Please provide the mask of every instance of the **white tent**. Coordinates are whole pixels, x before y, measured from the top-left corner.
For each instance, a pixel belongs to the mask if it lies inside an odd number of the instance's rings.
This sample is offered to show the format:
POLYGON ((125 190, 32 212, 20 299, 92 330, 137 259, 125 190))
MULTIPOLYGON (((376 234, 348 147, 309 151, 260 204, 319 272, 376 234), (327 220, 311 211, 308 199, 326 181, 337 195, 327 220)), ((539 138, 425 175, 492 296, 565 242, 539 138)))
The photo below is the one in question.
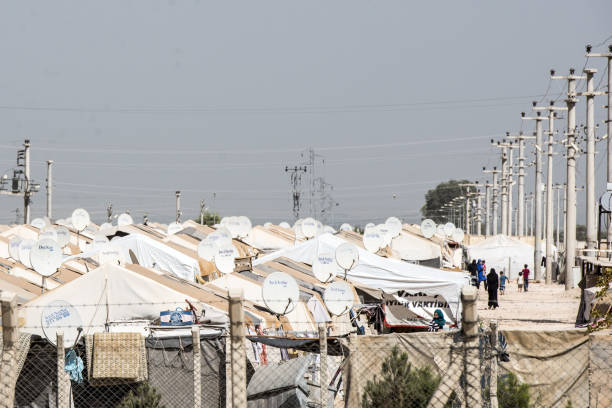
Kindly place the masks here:
MULTIPOLYGON (((359 255, 359 263, 355 268, 347 273, 347 279, 374 288, 379 289, 395 298, 394 305, 411 311, 419 320, 415 318, 416 326, 422 326, 425 320, 430 320, 433 314, 433 310, 437 308, 443 309, 448 318, 455 322, 461 309, 460 295, 461 287, 470 283, 467 274, 458 272, 448 272, 433 268, 407 263, 396 259, 384 258, 358 247, 359 255)), ((313 239, 302 243, 294 247, 278 251, 258 259, 253 262, 254 267, 280 257, 284 257, 311 265, 318 253, 335 253, 335 248, 346 241, 336 236, 329 234, 323 234, 313 239)))
MULTIPOLYGON (((40 323, 47 304, 58 301, 69 302, 79 314, 84 334, 88 334, 105 331, 106 325, 116 325, 136 320, 153 320, 159 317, 161 311, 174 310, 178 307, 186 308, 185 299, 189 299, 198 310, 206 310, 206 317, 223 324, 228 323, 227 315, 220 310, 201 303, 185 294, 170 288, 123 267, 112 265, 104 265, 25 304, 19 309, 20 317, 24 319, 23 331, 45 337, 40 323)), ((76 327, 64 327, 67 336, 69 330, 75 331, 76 327)))
POLYGON ((391 249, 394 255, 397 255, 400 259, 410 261, 419 261, 430 260, 435 258, 440 259, 441 255, 441 249, 439 245, 427 239, 402 231, 399 236, 393 238, 391 245, 391 249))
POLYGON ((534 247, 530 245, 503 235, 495 235, 468 247, 468 257, 470 260, 475 259, 485 259, 488 272, 494 267, 497 273, 504 271, 505 275, 512 279, 517 279, 519 271, 523 269, 526 263, 532 271, 533 270, 534 254, 534 247))

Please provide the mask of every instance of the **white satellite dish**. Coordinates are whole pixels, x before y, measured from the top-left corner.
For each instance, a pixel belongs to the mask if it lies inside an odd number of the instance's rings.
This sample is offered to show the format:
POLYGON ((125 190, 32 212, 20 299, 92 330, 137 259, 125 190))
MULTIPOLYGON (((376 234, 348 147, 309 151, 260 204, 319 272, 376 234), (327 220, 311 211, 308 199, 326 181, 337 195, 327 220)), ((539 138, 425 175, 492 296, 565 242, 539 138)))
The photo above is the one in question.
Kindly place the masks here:
POLYGON ((233 216, 231 217, 226 217, 226 223, 221 225, 225 226, 230 232, 232 238, 236 238, 240 235, 241 231, 241 225, 239 217, 235 217, 233 216))
POLYGON ((352 308, 354 300, 353 292, 347 283, 342 281, 337 281, 330 284, 326 289, 323 296, 325 304, 330 313, 334 315, 339 316, 347 312, 352 308))
POLYGON ((322 282, 327 282, 331 279, 336 276, 337 272, 337 267, 336 263, 334 259, 334 254, 330 253, 321 253, 316 256, 312 265, 312 271, 315 277, 322 282))
POLYGON ((328 225, 325 225, 323 228, 323 233, 327 233, 334 234, 336 233, 336 230, 332 227, 328 225))
POLYGON ((339 230, 342 231, 353 231, 353 227, 349 224, 348 223, 344 223, 340 226, 339 230))
POLYGON ((299 300, 299 288, 294 278, 287 274, 282 272, 274 272, 267 276, 263 282, 262 291, 262 297, 267 308, 275 314, 280 315, 284 315, 291 312, 295 307, 299 300))
POLYGON ((125 213, 121 213, 117 219, 117 225, 120 226, 126 226, 134 224, 133 219, 130 214, 125 213))
POLYGON ((367 223, 364 228, 364 230, 368 230, 367 229, 377 226, 373 223, 367 223))
POLYGON ((431 238, 436 232, 436 225, 434 221, 430 219, 426 219, 422 221, 421 226, 421 234, 426 238, 431 238))
POLYGON ((215 245, 215 249, 220 247, 227 244, 231 244, 231 238, 227 238, 223 235, 217 231, 214 232, 207 235, 206 240, 213 243, 215 245))
POLYGON ((58 244, 63 248, 64 247, 70 242, 70 232, 66 227, 62 226, 59 226, 55 228, 56 235, 58 244))
POLYGON ((316 235, 317 231, 317 221, 312 218, 308 217, 303 220, 301 224, 301 227, 303 235, 307 238, 312 238, 316 235))
POLYGON ((30 223, 30 225, 34 227, 42 230, 47 225, 46 221, 42 218, 34 218, 30 223))
POLYGON ((101 224, 99 228, 99 230, 103 231, 104 230, 111 230, 113 227, 114 226, 110 223, 106 222, 102 224, 101 224))
POLYGON ((316 222, 317 230, 316 234, 317 236, 323 233, 324 233, 324 226, 321 222, 317 220, 316 222))
POLYGON ((41 239, 51 239, 55 241, 57 241, 57 234, 56 229, 52 226, 45 226, 40 232, 38 237, 39 241, 41 239))
POLYGON ((285 228, 287 229, 291 229, 291 227, 289 223, 285 222, 281 222, 279 225, 279 227, 285 228))
POLYGON ((19 247, 19 259, 21 263, 29 268, 33 267, 30 260, 30 255, 31 251, 35 244, 35 241, 30 239, 25 239, 20 242, 19 247))
POLYGON ((30 261, 34 270, 44 277, 50 276, 54 274, 62 263, 62 250, 58 243, 54 240, 46 238, 48 239, 40 239, 32 248, 30 252, 30 261))
POLYGON ((359 260, 359 253, 358 248, 354 245, 350 243, 346 242, 338 246, 335 251, 335 258, 338 265, 341 268, 345 271, 351 270, 358 264, 359 260))
POLYGON ((235 267, 235 256, 236 254, 234 246, 231 244, 225 244, 217 248, 216 253, 214 257, 214 262, 218 270, 223 273, 227 274, 233 272, 235 267))
POLYGON ((237 219, 239 228, 238 235, 240 237, 247 237, 250 232, 252 228, 252 224, 249 218, 245 216, 238 216, 237 219))
POLYGON ((390 229, 392 236, 393 237, 397 237, 400 233, 402 229, 402 222, 396 217, 390 217, 385 221, 385 225, 390 229))
POLYGON ((169 224, 168 225, 167 230, 167 234, 169 235, 173 235, 183 230, 184 228, 182 224, 178 222, 173 222, 169 224))
POLYGON ((362 239, 364 246, 369 252, 376 253, 383 245, 383 238, 382 236, 376 227, 372 227, 365 231, 362 239))
POLYGON ((22 240, 22 238, 18 236, 13 236, 9 241, 9 254, 12 259, 16 261, 20 261, 19 254, 19 247, 22 240))
POLYGON ((56 331, 63 331, 64 337, 64 347, 69 348, 73 347, 79 335, 79 329, 82 329, 82 320, 76 308, 66 301, 60 300, 55 300, 46 305, 41 314, 41 324, 43 332, 48 341, 55 345, 57 340, 56 331))
POLYGON ((124 263, 123 253, 119 247, 112 243, 106 243, 100 247, 98 254, 99 265, 107 265, 105 264, 114 265, 118 265, 124 263))
POLYGON ((436 228, 436 235, 437 235, 443 238, 446 236, 445 230, 445 226, 441 224, 438 224, 436 228))
POLYGON ((383 245, 382 243, 381 247, 385 247, 389 245, 390 244, 393 237, 392 232, 389 227, 385 224, 378 224, 377 228, 383 240, 383 245))
POLYGON ((74 210, 71 217, 71 221, 74 228, 78 231, 82 231, 86 229, 90 222, 90 217, 88 212, 81 208, 79 208, 74 210))
POLYGON ((449 222, 444 225, 444 232, 446 236, 451 236, 455 229, 455 225, 451 222, 449 222))
POLYGON ((217 252, 217 246, 214 241, 207 239, 203 239, 198 245, 197 249, 197 253, 199 257, 208 261, 212 262, 217 252))
POLYGON ((460 228, 455 228, 455 229, 451 236, 452 239, 457 242, 460 243, 463 241, 465 235, 463 230, 460 228))
POLYGON ((95 249, 103 246, 109 243, 110 242, 106 235, 102 233, 98 232, 94 236, 92 243, 92 248, 95 249))
POLYGON ((274 225, 270 222, 265 222, 267 223, 264 223, 263 227, 267 229, 273 226, 274 225))

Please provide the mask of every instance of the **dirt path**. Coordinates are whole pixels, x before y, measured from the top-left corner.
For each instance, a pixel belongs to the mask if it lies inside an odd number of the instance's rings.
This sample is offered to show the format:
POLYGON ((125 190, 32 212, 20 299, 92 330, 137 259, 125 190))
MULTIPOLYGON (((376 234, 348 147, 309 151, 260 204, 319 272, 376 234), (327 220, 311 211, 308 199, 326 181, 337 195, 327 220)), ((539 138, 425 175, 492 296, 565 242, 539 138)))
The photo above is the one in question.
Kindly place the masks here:
POLYGON ((554 284, 550 285, 530 283, 528 292, 518 292, 516 279, 506 286, 506 295, 498 295, 499 308, 492 310, 487 310, 488 295, 482 285, 479 291, 478 306, 479 317, 488 324, 489 320, 497 319, 500 328, 507 329, 513 328, 530 329, 568 329, 573 328, 578 310, 580 298, 580 289, 576 288, 566 292, 563 285, 554 284))

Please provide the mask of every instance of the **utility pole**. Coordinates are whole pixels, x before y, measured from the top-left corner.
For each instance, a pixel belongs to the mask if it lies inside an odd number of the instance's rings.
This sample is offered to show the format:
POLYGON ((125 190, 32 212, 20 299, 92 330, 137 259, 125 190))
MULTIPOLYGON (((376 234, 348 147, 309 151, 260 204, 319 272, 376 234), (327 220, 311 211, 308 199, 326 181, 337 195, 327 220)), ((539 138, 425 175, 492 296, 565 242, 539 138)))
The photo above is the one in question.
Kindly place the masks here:
POLYGON ((24 224, 29 224, 31 216, 30 208, 31 202, 31 188, 30 184, 31 180, 30 175, 30 142, 27 138, 24 142, 24 175, 26 182, 24 196, 24 224))
POLYGON ((595 159, 595 143, 594 120, 594 75, 598 70, 588 68, 584 70, 587 77, 587 92, 580 94, 586 96, 586 116, 587 136, 586 167, 586 239, 587 249, 594 249, 598 247, 597 236, 597 223, 595 211, 595 169, 594 165, 595 159))
POLYGON ((501 143, 498 141, 496 145, 492 139, 491 142, 493 145, 501 149, 501 221, 502 229, 501 233, 504 235, 509 235, 511 228, 509 224, 511 217, 509 214, 508 195, 508 186, 509 182, 508 171, 508 147, 511 147, 511 143, 507 143, 504 138, 501 143))
MULTIPOLYGON (((607 58, 608 83, 607 92, 607 130, 607 190, 612 190, 612 108, 612 45, 608 45, 608 53, 591 53, 592 46, 588 45, 586 47, 586 57, 600 57, 607 58)), ((610 249, 610 242, 612 242, 612 222, 609 218, 607 235, 608 249, 610 249)))
POLYGON ((178 223, 180 222, 180 218, 182 214, 181 210, 180 203, 181 192, 177 190, 175 193, 176 197, 176 222, 178 223))
POLYGON ((556 111, 567 110, 566 107, 554 107, 554 101, 551 101, 549 107, 534 107, 533 110, 548 110, 549 127, 548 136, 548 147, 547 154, 548 158, 547 169, 546 202, 546 284, 552 284, 552 261, 554 257, 553 246, 553 195, 552 191, 553 183, 553 161, 554 131, 554 120, 556 116, 556 111))
POLYGON ((113 209, 112 203, 109 203, 107 206, 106 210, 107 216, 107 221, 108 223, 112 223, 112 219, 113 209))
POLYGON ((203 225, 204 223, 204 219, 205 205, 205 201, 203 200, 201 200, 200 205, 200 225, 203 225))
POLYGON ((52 219, 52 170, 53 160, 47 160, 47 180, 46 190, 47 194, 46 199, 47 214, 47 218, 52 219))
POLYGON ((555 221, 556 227, 556 240, 555 238, 556 245, 558 252, 560 249, 560 216, 561 212, 560 203, 560 195, 561 197, 560 191, 565 189, 565 184, 558 184, 553 186, 553 189, 556 190, 556 223, 555 221))
POLYGON ((491 234, 491 190, 492 184, 489 183, 485 183, 485 208, 484 212, 485 230, 485 237, 489 237, 491 234))
POLYGON ((526 229, 525 200, 525 182, 524 184, 525 176, 525 139, 536 139, 532 136, 526 136, 521 132, 517 135, 511 135, 507 132, 507 138, 512 139, 517 139, 519 152, 518 165, 519 169, 518 178, 518 213, 517 218, 518 220, 517 235, 520 236, 526 235, 526 229))
MULTIPOLYGON (((543 189, 542 176, 542 157, 541 159, 543 141, 542 138, 542 121, 544 119, 539 112, 536 112, 536 117, 526 117, 525 112, 521 112, 521 116, 523 120, 534 120, 536 121, 535 164, 536 162, 535 187, 534 191, 535 197, 535 240, 534 263, 534 276, 536 281, 542 280, 541 258, 543 253, 542 246, 542 193, 543 189)), ((534 100, 533 104, 534 108, 538 104, 534 100)))
MULTIPOLYGON (((466 202, 465 205, 465 217, 466 215, 465 230, 466 234, 470 234, 471 230, 471 221, 472 221, 470 204, 471 196, 478 194, 478 187, 480 187, 479 182, 471 183, 459 184, 459 186, 463 187, 467 187, 465 195, 466 202), (470 192, 470 187, 476 187, 476 193, 470 192)), ((480 234, 480 226, 477 226, 477 234, 480 234)), ((480 207, 480 199, 478 199, 478 207, 480 207)), ((477 221, 477 225, 480 223, 477 221)))
MULTIPOLYGON (((513 226, 514 212, 513 203, 514 167, 513 153, 514 149, 518 148, 518 145, 509 142, 508 145, 509 153, 507 183, 508 198, 507 202, 508 208, 507 207, 508 221, 507 220, 508 225, 507 228, 509 237, 513 235, 513 226)), ((509 137, 509 131, 505 134, 509 137)), ((515 230, 516 235, 520 235, 515 230)))
POLYGON ((499 197, 498 178, 498 174, 501 172, 495 167, 493 167, 493 170, 487 170, 483 166, 483 173, 492 173, 492 185, 490 185, 492 188, 492 211, 490 216, 492 227, 492 234, 497 236, 498 232, 498 209, 499 197))
POLYGON ((576 143, 576 117, 575 106, 578 101, 576 97, 576 80, 586 78, 582 76, 576 76, 574 68, 570 68, 568 76, 555 76, 555 71, 551 69, 551 79, 567 79, 568 83, 568 87, 566 103, 568 112, 567 117, 567 122, 566 161, 567 165, 566 174, 565 218, 564 239, 565 265, 565 289, 568 290, 574 287, 572 268, 575 264, 576 240, 576 153, 580 150, 576 143))
POLYGON ((294 217, 296 220, 299 218, 301 207, 301 180, 302 174, 307 172, 307 166, 296 166, 292 167, 286 166, 285 168, 285 172, 290 174, 290 180, 292 189, 292 193, 293 207, 292 209, 294 217))
POLYGON ((478 235, 482 235, 482 201, 481 203, 483 193, 477 192, 476 198, 477 202, 476 207, 477 205, 476 218, 476 234, 478 235))

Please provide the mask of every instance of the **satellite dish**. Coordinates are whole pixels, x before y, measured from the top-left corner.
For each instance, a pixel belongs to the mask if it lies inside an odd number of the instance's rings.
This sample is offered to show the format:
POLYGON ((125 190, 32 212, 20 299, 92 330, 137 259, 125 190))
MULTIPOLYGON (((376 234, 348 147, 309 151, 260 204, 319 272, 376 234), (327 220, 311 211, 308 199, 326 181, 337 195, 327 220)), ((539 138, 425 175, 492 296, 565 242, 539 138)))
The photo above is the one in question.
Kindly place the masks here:
POLYGON ((279 225, 279 227, 285 228, 287 229, 291 229, 291 227, 289 223, 285 222, 281 222, 279 225))
POLYGON ((36 218, 31 221, 30 225, 34 227, 39 229, 43 229, 47 225, 46 221, 42 218, 36 218))
POLYGON ((48 239, 40 239, 32 248, 30 252, 30 259, 33 269, 41 275, 47 277, 54 274, 62 263, 62 253, 61 248, 58 243, 54 240, 46 238, 48 239))
POLYGON ((441 237, 445 237, 446 235, 445 229, 445 225, 439 224, 436 228, 436 234, 441 237))
POLYGON ((98 232, 94 236, 92 243, 92 248, 95 249, 103 246, 109 243, 110 242, 106 235, 102 233, 98 232))
POLYGON ((20 261, 19 254, 19 247, 22 240, 22 238, 18 236, 13 236, 9 241, 9 254, 12 259, 19 262, 20 261))
POLYGON ((183 230, 184 228, 182 224, 178 222, 171 222, 173 223, 168 224, 167 231, 167 235, 173 235, 183 230))
POLYGON ((99 230, 109 230, 113 228, 113 225, 110 223, 106 222, 101 225, 100 224, 99 230))
POLYGON ((120 226, 125 226, 134 224, 133 219, 130 214, 125 213, 121 213, 117 219, 117 225, 120 226))
POLYGON ((317 231, 317 221, 312 218, 308 218, 304 219, 301 224, 301 227, 303 235, 307 238, 312 238, 316 235, 317 231))
POLYGON ((274 225, 270 222, 265 222, 267 223, 264 223, 263 227, 267 229, 273 226, 274 225))
POLYGON ((203 239, 198 245, 197 249, 197 253, 199 257, 208 261, 212 262, 217 252, 217 246, 214 241, 207 239, 203 239))
POLYGON ((118 265, 125 262, 123 256, 121 249, 114 244, 110 243, 106 243, 100 247, 98 254, 99 265, 104 265, 108 264, 111 265, 118 265))
POLYGON ((220 224, 226 227, 230 232, 232 238, 236 238, 240 235, 241 231, 241 223, 239 217, 235 217, 234 216, 230 217, 226 217, 226 224, 220 224))
POLYGON ((336 248, 335 253, 335 258, 337 263, 339 267, 346 271, 351 270, 358 264, 359 260, 359 253, 358 248, 354 245, 348 242, 340 245, 336 248))
POLYGON ((316 256, 312 265, 312 271, 315 277, 322 282, 327 282, 335 276, 337 272, 337 266, 332 253, 321 253, 316 256))
POLYGON ((267 308, 274 313, 278 315, 284 315, 293 311, 299 300, 299 288, 294 278, 287 274, 282 272, 274 272, 267 276, 263 282, 262 291, 262 297, 267 308))
POLYGON ((383 245, 383 238, 380 233, 376 227, 372 227, 365 231, 362 239, 364 246, 369 252, 376 253, 383 245))
POLYGON ((392 237, 397 237, 400 233, 402 229, 403 226, 401 220, 395 217, 390 217, 385 221, 385 225, 390 229, 392 237))
POLYGON ((21 263, 29 268, 33 267, 30 260, 30 255, 31 251, 35 244, 35 241, 30 239, 25 239, 20 242, 19 247, 19 260, 21 263))
POLYGON ((79 335, 80 329, 82 330, 82 321, 80 315, 74 306, 67 302, 62 300, 56 300, 46 305, 41 314, 41 324, 43 332, 48 341, 55 345, 57 340, 56 331, 63 331, 64 335, 64 347, 69 348, 73 347, 79 335))
POLYGON ((235 267, 235 247, 231 244, 225 244, 217 248, 216 253, 214 257, 214 261, 217 268, 220 272, 227 274, 233 272, 235 267))
POLYGON ((446 236, 451 236, 455 229, 455 225, 451 222, 449 222, 444 225, 444 232, 446 236))
POLYGON ((378 224, 377 228, 383 239, 383 243, 380 247, 384 247, 390 244, 393 237, 392 233, 389 227, 385 224, 378 224))
POLYGON ((330 313, 334 315, 339 316, 347 312, 352 308, 354 300, 353 293, 350 287, 346 282, 341 281, 337 281, 330 284, 326 289, 323 296, 325 304, 330 313))
POLYGON ((348 223, 344 223, 340 226, 339 230, 342 231, 353 231, 353 227, 349 224, 348 223))
POLYGON ((373 223, 367 223, 364 228, 364 230, 377 226, 373 223))
POLYGON ((70 233, 68 229, 63 226, 59 226, 55 228, 56 235, 58 244, 63 248, 64 247, 70 242, 70 233))
POLYGON ((453 240, 459 243, 460 243, 463 241, 464 237, 464 233, 462 229, 460 228, 456 228, 452 234, 451 237, 453 240))
POLYGON ((422 221, 421 226, 421 234, 426 238, 431 238, 436 232, 436 225, 434 221, 430 219, 426 219, 422 221))
POLYGON ((238 232, 240 237, 247 237, 250 232, 252 228, 252 224, 248 217, 244 216, 238 216, 237 219, 239 227, 239 231, 238 232))
POLYGON ((612 207, 612 191, 606 191, 600 198, 600 203, 603 209, 606 211, 610 212, 612 207))
POLYGON ((218 248, 222 246, 227 244, 231 244, 231 238, 228 239, 223 235, 217 231, 214 232, 209 234, 206 238, 206 240, 207 240, 215 245, 215 248, 218 248))
POLYGON ((39 241, 41 239, 51 239, 55 241, 57 241, 57 233, 55 228, 51 226, 45 226, 40 232, 38 237, 39 241))
POLYGON ((79 208, 74 210, 72 214, 71 219, 72 224, 77 231, 82 231, 86 229, 90 222, 90 217, 88 212, 81 208, 79 208))
POLYGON ((323 233, 324 233, 324 226, 321 222, 317 220, 316 222, 317 228, 316 236, 317 234, 317 236, 323 233))
POLYGON ((323 233, 327 233, 334 234, 336 233, 336 230, 332 227, 328 225, 325 225, 323 228, 323 233))

